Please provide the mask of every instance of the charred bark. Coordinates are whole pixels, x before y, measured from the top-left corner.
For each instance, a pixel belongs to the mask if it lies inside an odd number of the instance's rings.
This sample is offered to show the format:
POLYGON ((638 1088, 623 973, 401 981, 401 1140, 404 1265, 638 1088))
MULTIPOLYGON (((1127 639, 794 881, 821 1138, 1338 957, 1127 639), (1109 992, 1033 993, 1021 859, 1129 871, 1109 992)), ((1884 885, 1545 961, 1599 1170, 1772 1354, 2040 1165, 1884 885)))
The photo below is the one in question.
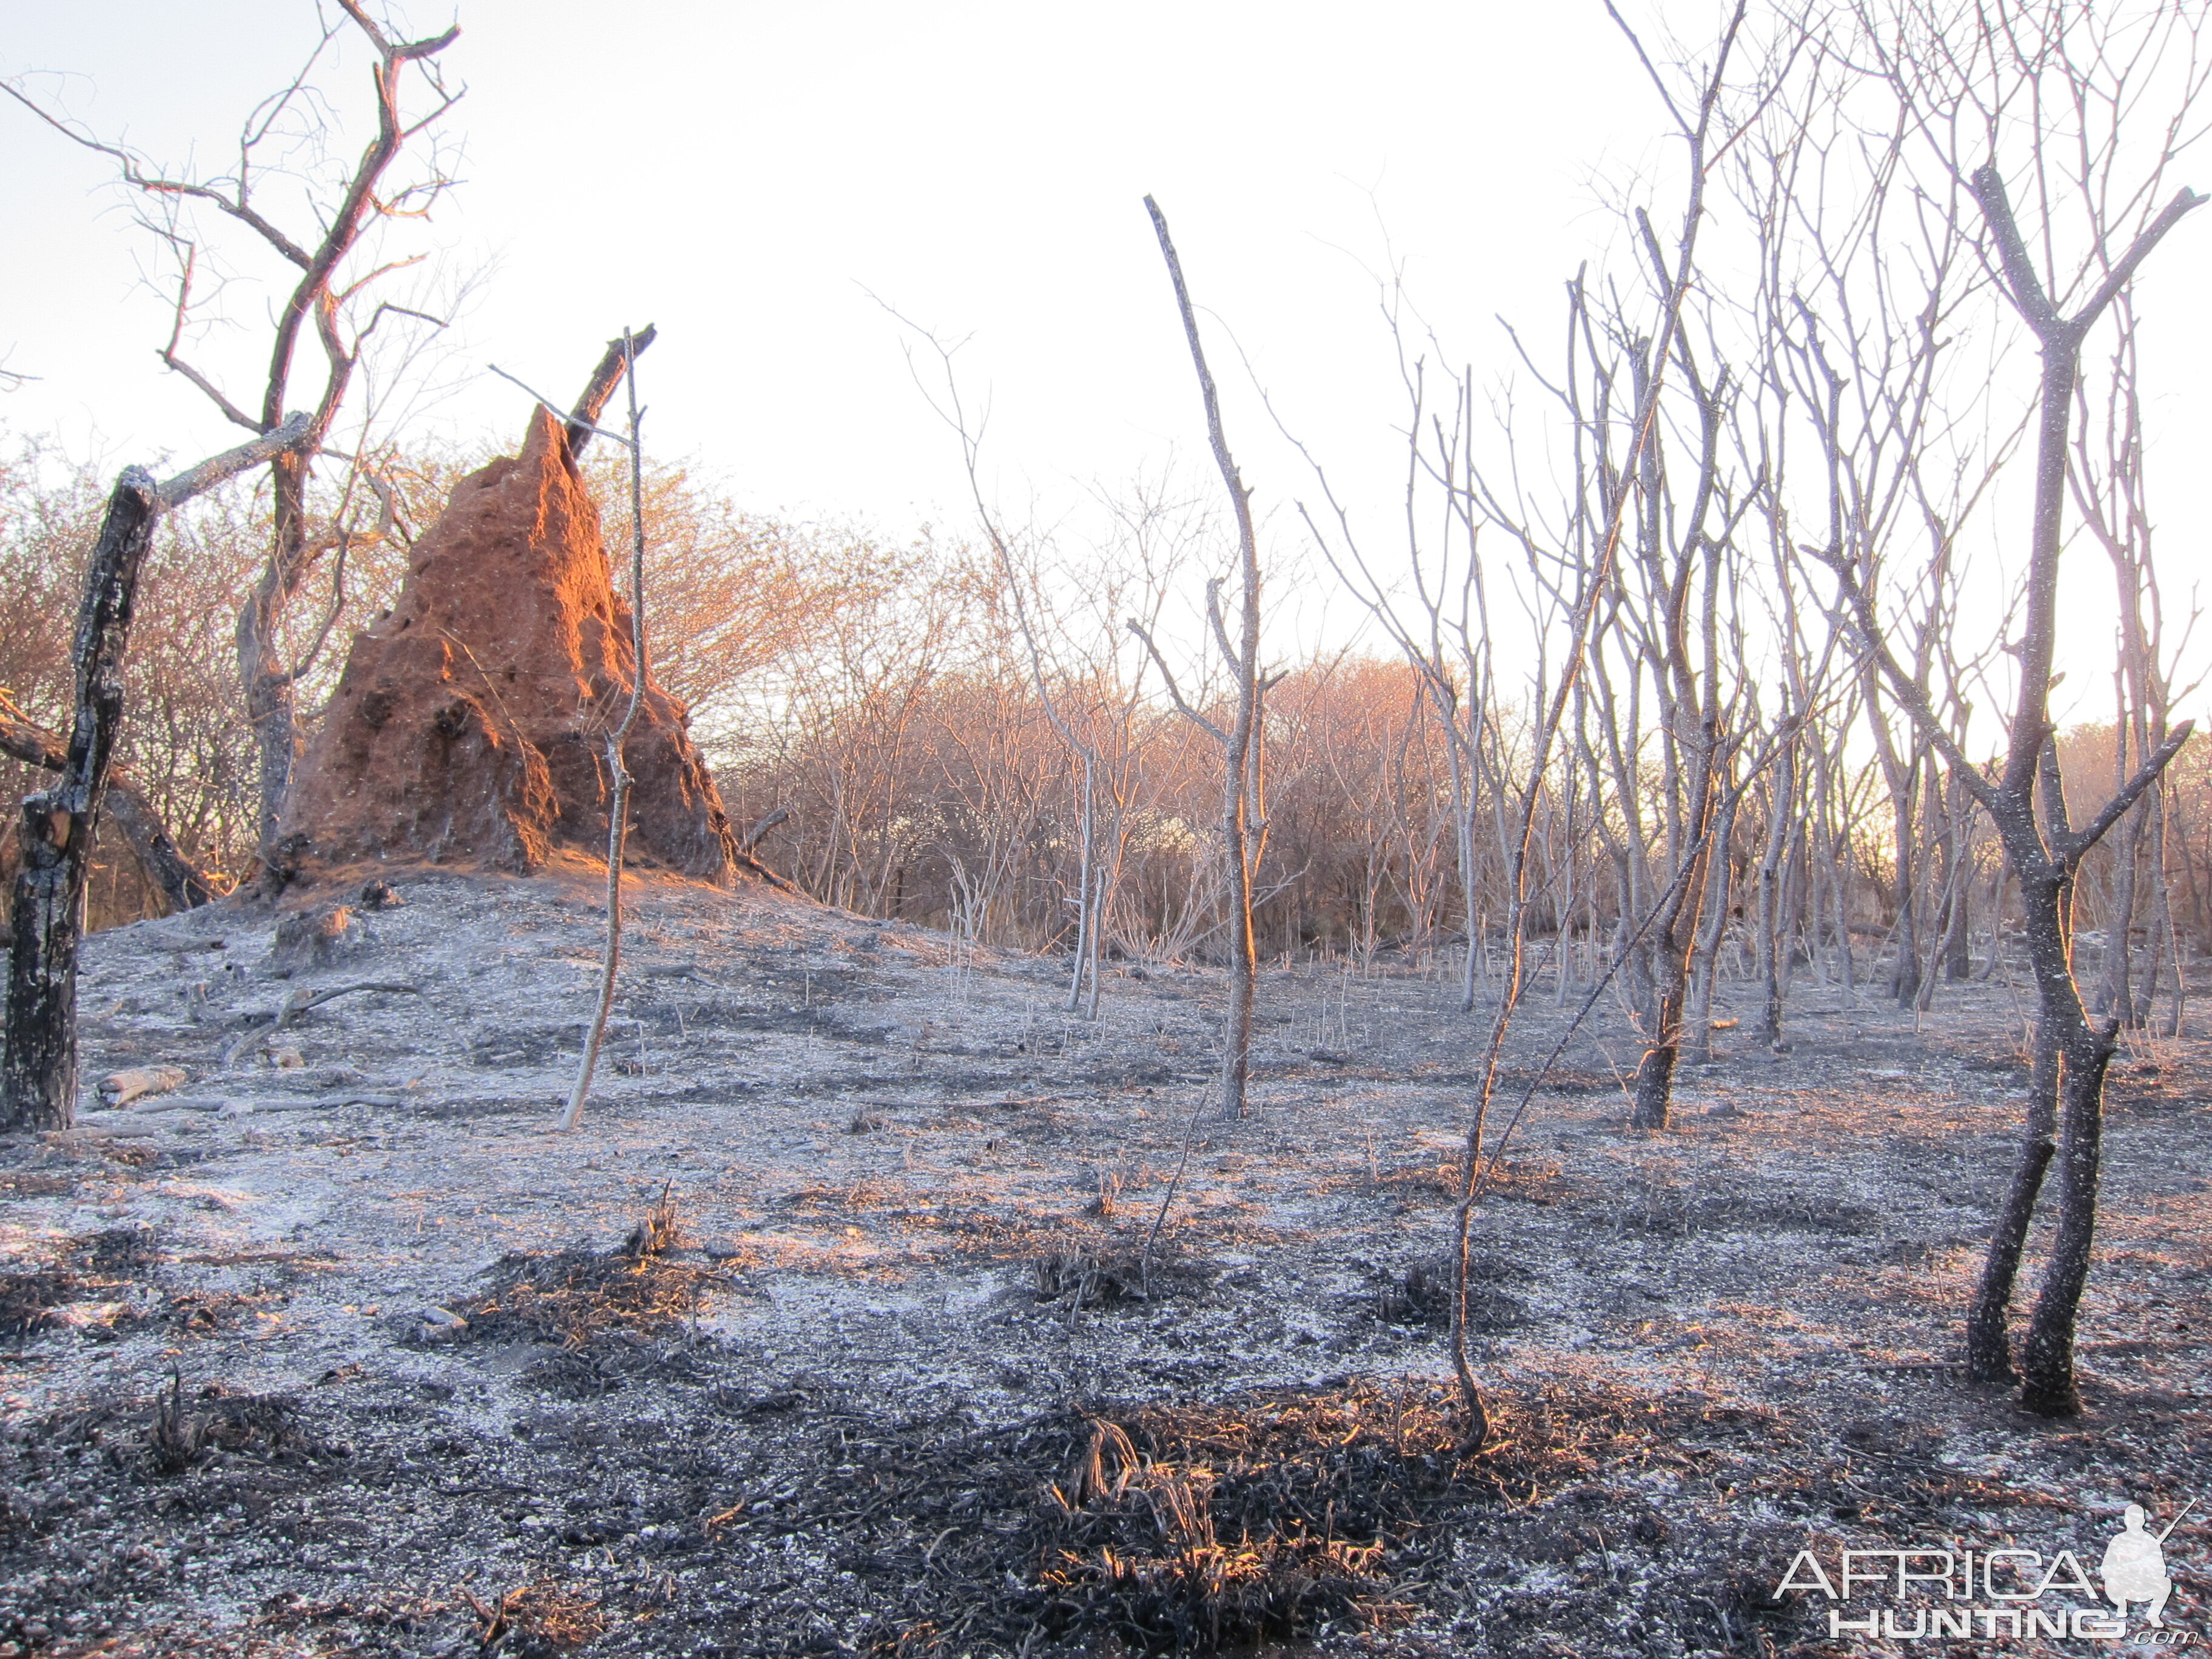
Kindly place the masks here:
POLYGON ((602 414, 619 387, 629 364, 657 338, 657 326, 649 325, 633 337, 611 339, 568 417, 564 429, 571 457, 580 460, 602 414))
POLYGON ((2058 1048, 2039 1026, 2025 1131, 2013 1179, 1996 1221, 1966 1327, 1969 1379, 1982 1383, 2000 1383, 2015 1381, 2008 1321, 2020 1265, 2036 1205, 2056 1147, 2059 1060, 2058 1048))
POLYGON ((76 985, 89 857, 123 712, 121 666, 140 574, 162 505, 156 481, 142 468, 125 470, 112 492, 90 565, 75 643, 76 681, 75 715, 60 778, 52 787, 25 798, 20 825, 21 863, 12 895, 9 973, 5 1010, 6 1048, 0 1063, 0 1130, 68 1128, 73 1121, 76 1087, 76 985))

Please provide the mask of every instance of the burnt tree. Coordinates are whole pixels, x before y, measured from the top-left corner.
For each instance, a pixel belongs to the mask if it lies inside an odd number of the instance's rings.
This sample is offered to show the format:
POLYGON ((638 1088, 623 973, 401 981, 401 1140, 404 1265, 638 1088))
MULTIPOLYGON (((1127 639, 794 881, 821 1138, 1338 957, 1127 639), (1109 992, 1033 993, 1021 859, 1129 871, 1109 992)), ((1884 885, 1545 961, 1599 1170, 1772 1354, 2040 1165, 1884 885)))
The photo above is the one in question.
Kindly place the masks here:
POLYGON ((143 468, 125 469, 112 494, 90 562, 74 642, 74 714, 59 777, 52 787, 25 797, 20 821, 21 862, 12 894, 4 1057, 0 1057, 0 1130, 66 1128, 73 1120, 76 1086, 76 988, 89 862, 125 708, 123 666, 142 569, 161 514, 216 484, 309 440, 310 416, 301 412, 269 434, 161 484, 143 468))
POLYGON ((2054 1109, 2031 1112, 2012 1185, 1998 1218, 1966 1328, 1970 1374, 1991 1382, 2014 1375, 2005 1322, 2030 1220, 2047 1170, 2058 1170, 2057 1234, 2021 1354, 2022 1404, 2042 1415, 2072 1416, 2081 1409, 2073 1364, 2076 1313, 2091 1260, 2100 1184, 2104 1079, 2117 1043, 2118 1019, 2091 1021, 2073 967, 2069 925, 2073 885, 2082 860, 2152 786, 2191 732, 2187 722, 2175 728, 2109 800, 2078 830, 2067 821, 2049 704, 2057 640, 2070 427, 2086 337, 2166 234, 2206 198, 2184 188, 2136 238, 2078 310, 2063 314, 2045 289, 1994 164, 1974 172, 1970 185, 1995 241, 2006 295, 2041 345, 2035 485, 2023 630, 2013 647, 2020 660, 2019 688, 2002 765, 1994 779, 1972 764, 1944 726, 1911 672, 1891 649, 1868 592, 1843 559, 1831 556, 1844 595, 1893 694, 1994 824, 2019 891, 2038 1000, 2039 1045, 2058 1070, 2054 1109))

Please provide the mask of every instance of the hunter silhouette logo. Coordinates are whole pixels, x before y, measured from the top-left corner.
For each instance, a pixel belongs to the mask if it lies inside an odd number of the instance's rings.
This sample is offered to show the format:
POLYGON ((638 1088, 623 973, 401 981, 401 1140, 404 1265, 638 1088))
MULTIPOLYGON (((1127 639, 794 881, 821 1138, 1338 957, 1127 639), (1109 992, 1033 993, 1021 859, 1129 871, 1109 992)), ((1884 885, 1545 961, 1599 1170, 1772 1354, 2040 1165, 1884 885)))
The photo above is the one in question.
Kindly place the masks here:
POLYGON ((2195 1504, 2194 1498, 2155 1536, 2145 1532, 2146 1512, 2139 1504, 2129 1504, 2124 1514, 2124 1531, 2112 1540, 2104 1554, 2100 1572, 2106 1596, 2124 1620, 2130 1601, 2146 1601, 2145 1620, 2152 1628, 2163 1628, 2162 1613, 2172 1588, 2163 1558, 2163 1544, 2195 1504))
MULTIPOLYGON (((2039 1551, 2010 1547, 1845 1549, 1832 1559, 1832 1571, 1811 1548, 1798 1551, 1776 1591, 1817 1594, 1829 1601, 1829 1636, 1856 1635, 1896 1641, 2049 1638, 2117 1642, 2127 1635, 2130 1608, 2139 1605, 2148 1629, 2165 1632, 2164 1613, 2174 1586, 2165 1558, 2165 1544, 2197 1503, 2191 1498, 2161 1529, 2149 1530, 2144 1507, 2130 1503, 2099 1564, 2102 1596, 2075 1551, 2063 1549, 2047 1559, 2039 1551), (1882 1596, 1903 1604, 1850 1610, 1847 1603, 1882 1596)), ((2153 1639, 2169 1644, 2188 1643, 2194 1638, 2178 1631, 2153 1639)))

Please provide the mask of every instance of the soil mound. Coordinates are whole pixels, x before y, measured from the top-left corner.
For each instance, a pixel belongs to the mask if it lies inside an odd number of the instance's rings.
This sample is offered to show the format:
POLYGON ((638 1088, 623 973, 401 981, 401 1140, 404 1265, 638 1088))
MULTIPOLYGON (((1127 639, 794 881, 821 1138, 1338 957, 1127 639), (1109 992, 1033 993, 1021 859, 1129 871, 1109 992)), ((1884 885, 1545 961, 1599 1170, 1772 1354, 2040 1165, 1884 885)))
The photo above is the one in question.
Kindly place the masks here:
MULTIPOLYGON (((392 610, 355 639, 336 696, 297 773, 282 830, 302 868, 378 860, 457 864, 526 872, 538 869, 557 847, 605 855, 611 787, 605 737, 620 721, 635 673, 629 605, 615 592, 599 519, 556 422, 540 409, 520 457, 502 457, 459 483, 438 522, 415 544, 410 573, 392 610)), ((687 710, 648 678, 642 709, 623 751, 633 783, 631 849, 637 860, 725 884, 738 862, 728 819, 707 766, 687 736, 687 710)))

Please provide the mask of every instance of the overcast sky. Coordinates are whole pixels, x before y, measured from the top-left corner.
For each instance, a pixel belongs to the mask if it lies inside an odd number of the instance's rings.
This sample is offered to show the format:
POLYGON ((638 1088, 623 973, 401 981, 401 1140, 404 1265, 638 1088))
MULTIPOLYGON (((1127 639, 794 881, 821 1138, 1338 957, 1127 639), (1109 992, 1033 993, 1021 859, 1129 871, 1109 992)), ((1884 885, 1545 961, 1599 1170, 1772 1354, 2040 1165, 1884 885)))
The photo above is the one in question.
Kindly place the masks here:
MULTIPOLYGON (((871 295, 964 346, 957 361, 970 399, 989 404, 988 488, 1012 514, 1055 513, 1085 484, 1204 452, 1197 397, 1141 197, 1154 192, 1170 219, 1229 400, 1232 436, 1283 540, 1297 477, 1255 404, 1228 330, 1288 420, 1388 518, 1402 400, 1378 309, 1377 276, 1395 260, 1452 357, 1505 368, 1499 313, 1541 336, 1555 325, 1560 281, 1614 235, 1607 199, 1669 164, 1663 111, 1598 0, 1395 5, 750 3, 646 0, 621 10, 561 0, 463 0, 457 12, 412 1, 398 14, 414 33, 462 25, 443 62, 468 95, 446 120, 462 184, 428 231, 439 280, 477 279, 441 368, 453 388, 425 417, 470 439, 519 433, 527 400, 483 371, 494 362, 564 400, 624 323, 662 330, 642 374, 654 451, 700 460, 749 506, 802 516, 862 514, 895 533, 927 520, 964 532, 970 521, 956 446, 911 382, 899 327, 871 295)), ((152 258, 104 164, 9 106, 0 179, 0 362, 40 380, 0 398, 0 421, 100 463, 210 453, 237 435, 153 355, 167 331, 167 301, 142 281, 152 258)), ((293 73, 316 32, 307 0, 0 0, 0 72, 67 71, 26 83, 96 130, 166 163, 215 169, 249 107, 293 73)), ((266 293, 243 283, 222 298, 240 325, 194 348, 243 400, 266 348, 266 293)), ((2193 325, 2160 337, 2166 430, 2201 433, 2207 342, 2193 325)), ((2211 221, 2160 252, 2144 303, 2195 312, 2211 221)), ((1646 1, 1626 10, 1656 46, 1668 30, 1702 46, 1719 20, 1713 6, 1646 1)), ((335 74, 359 133, 366 60, 352 52, 335 74)))

